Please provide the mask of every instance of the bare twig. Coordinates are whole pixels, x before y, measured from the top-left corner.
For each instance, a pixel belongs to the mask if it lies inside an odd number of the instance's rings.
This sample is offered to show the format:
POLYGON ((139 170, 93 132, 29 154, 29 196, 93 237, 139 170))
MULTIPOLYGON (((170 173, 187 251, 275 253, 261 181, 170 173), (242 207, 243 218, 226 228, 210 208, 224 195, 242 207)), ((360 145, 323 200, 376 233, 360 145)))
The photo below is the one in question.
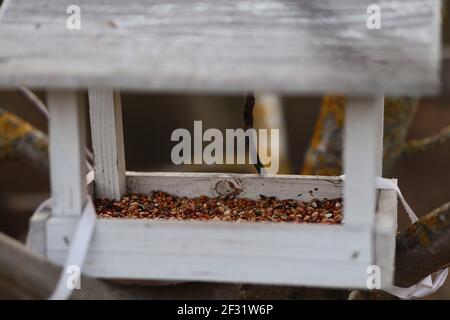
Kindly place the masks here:
POLYGON ((32 105, 33 106, 47 119, 48 119, 49 115, 48 110, 46 106, 38 96, 33 92, 27 88, 26 87, 22 87, 19 89, 21 93, 32 105))
MULTIPOLYGON (((31 104, 34 107, 48 120, 49 116, 48 108, 46 106, 40 98, 32 91, 25 87, 21 87, 20 90, 21 93, 31 104)), ((86 147, 86 154, 88 161, 88 166, 91 171, 92 168, 92 164, 94 160, 94 157, 91 151, 86 147)))
MULTIPOLYGON (((252 128, 253 128, 254 123, 253 116, 253 111, 255 104, 255 100, 253 92, 249 92, 246 97, 246 100, 244 106, 244 126, 246 130, 252 128)), ((257 154, 257 160, 255 165, 254 165, 258 173, 261 174, 261 169, 264 167, 260 160, 258 153, 257 154)), ((249 145, 247 140, 246 139, 246 143, 247 147, 249 145)), ((254 147, 256 151, 257 149, 256 145, 252 147, 254 147)), ((256 143, 256 141, 253 142, 256 143)))
POLYGON ((402 155, 408 155, 421 152, 424 152, 442 145, 450 140, 450 125, 441 130, 438 134, 427 138, 421 139, 413 140, 406 142, 402 150, 402 155))
POLYGON ((246 96, 246 98, 244 106, 244 125, 245 129, 253 128, 254 122, 253 115, 253 111, 255 104, 255 98, 253 92, 248 92, 246 96))

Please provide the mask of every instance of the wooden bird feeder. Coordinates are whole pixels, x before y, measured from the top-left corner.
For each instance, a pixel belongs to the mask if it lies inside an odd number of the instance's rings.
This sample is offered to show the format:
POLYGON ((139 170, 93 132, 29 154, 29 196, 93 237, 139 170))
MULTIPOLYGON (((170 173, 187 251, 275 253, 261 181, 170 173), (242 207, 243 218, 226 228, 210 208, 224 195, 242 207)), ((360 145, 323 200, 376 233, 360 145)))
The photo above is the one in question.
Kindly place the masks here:
POLYGON ((179 196, 219 196, 217 185, 230 182, 241 189, 240 197, 257 198, 263 194, 285 199, 311 200, 310 189, 318 199, 344 197, 344 220, 342 225, 277 224, 109 219, 98 219, 83 270, 88 275, 107 279, 184 280, 365 288, 370 264, 380 266, 383 286, 392 285, 394 267, 397 197, 393 190, 378 190, 374 179, 382 174, 383 110, 384 95, 433 95, 439 90, 441 0, 416 1, 398 0, 263 0, 169 1, 77 0, 81 15, 81 29, 70 29, 66 27, 71 0, 6 0, 2 8, 0 22, 0 87, 11 88, 23 86, 46 90, 48 94, 52 205, 37 212, 31 220, 28 246, 57 264, 63 264, 87 196, 117 198, 126 193, 149 193, 158 189, 179 196), (292 95, 323 94, 338 91, 348 96, 345 120, 344 159, 345 182, 339 177, 196 173, 151 173, 129 172, 125 168, 121 107, 119 90, 165 92, 243 93, 250 90, 292 95), (96 174, 90 173, 91 183, 86 184, 85 135, 85 109, 77 91, 88 89, 89 106, 96 174), (381 29, 367 28, 368 7, 376 4, 381 10, 381 29))

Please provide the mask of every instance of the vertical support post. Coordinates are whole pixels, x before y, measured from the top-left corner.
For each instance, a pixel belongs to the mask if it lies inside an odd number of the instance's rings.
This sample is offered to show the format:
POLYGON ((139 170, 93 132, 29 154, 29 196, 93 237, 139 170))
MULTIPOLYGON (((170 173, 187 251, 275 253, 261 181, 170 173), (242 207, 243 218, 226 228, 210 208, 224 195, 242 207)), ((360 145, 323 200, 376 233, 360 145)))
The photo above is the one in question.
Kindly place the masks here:
POLYGON ((86 177, 86 163, 85 152, 86 112, 82 97, 77 91, 48 91, 49 123, 51 180, 52 202, 52 214, 59 216, 77 216, 81 215, 87 196, 86 177))
POLYGON ((346 176, 344 186, 344 208, 345 212, 344 219, 346 225, 355 225, 372 227, 374 223, 376 205, 375 176, 382 176, 383 144, 383 125, 384 103, 384 95, 367 98, 350 98, 347 103, 345 120, 344 143, 344 172, 346 176))
POLYGON ((374 104, 375 104, 374 109, 375 107, 374 114, 374 124, 376 132, 375 133, 376 140, 375 141, 375 145, 376 177, 383 177, 383 168, 384 150, 383 146, 384 140, 384 110, 385 96, 381 95, 375 99, 374 104))
POLYGON ((90 89, 89 93, 90 117, 95 166, 95 193, 96 197, 115 199, 120 199, 122 195, 126 193, 126 178, 124 148, 121 101, 120 96, 120 92, 111 90, 97 89, 90 89))

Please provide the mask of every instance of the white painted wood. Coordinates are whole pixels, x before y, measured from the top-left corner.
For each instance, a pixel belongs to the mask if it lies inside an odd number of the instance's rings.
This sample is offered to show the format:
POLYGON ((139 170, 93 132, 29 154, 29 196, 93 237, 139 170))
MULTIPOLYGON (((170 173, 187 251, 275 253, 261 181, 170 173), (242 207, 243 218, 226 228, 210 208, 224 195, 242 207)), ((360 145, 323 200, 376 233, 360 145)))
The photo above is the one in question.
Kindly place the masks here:
MULTIPOLYGON (((30 217, 29 230, 27 236, 26 245, 28 249, 43 256, 47 256, 47 234, 46 230, 47 226, 47 222, 51 215, 52 209, 51 203, 51 199, 48 199, 41 204, 36 210, 34 214, 30 217)), ((92 196, 93 192, 94 178, 94 171, 89 171, 86 177, 86 181, 88 190, 88 193, 92 196)))
POLYGON ((93 198, 95 198, 94 191, 94 187, 95 181, 94 183, 95 175, 95 174, 93 170, 89 171, 86 177, 87 183, 87 191, 88 195, 89 195, 93 198))
MULTIPOLYGON (((379 263, 387 280, 391 276, 393 261, 390 255, 379 257, 373 253, 385 254, 392 249, 383 242, 388 236, 390 244, 394 235, 390 226, 394 223, 396 208, 393 204, 392 191, 382 192, 379 208, 385 222, 377 225, 377 233, 368 232, 364 227, 351 226, 260 223, 212 222, 111 219, 98 219, 83 272, 93 276, 114 279, 181 280, 300 285, 322 287, 366 288, 367 266, 379 263), (378 235, 384 235, 384 239, 377 240, 378 235), (374 250, 375 241, 381 245, 374 250)), ((207 189, 179 188, 188 185, 215 185, 215 181, 222 178, 240 180, 244 195, 257 197, 261 182, 258 175, 197 174, 184 173, 147 174, 128 172, 129 189, 140 189, 153 188, 155 180, 169 192, 181 195, 189 195, 207 189)), ((286 188, 276 188, 287 183, 291 189, 305 189, 319 187, 320 196, 331 198, 341 194, 342 184, 339 177, 268 176, 266 189, 282 199, 293 194, 286 188)), ((45 236, 47 240, 47 256, 56 263, 63 264, 79 217, 53 216, 47 223, 45 236)), ((31 232, 42 232, 33 223, 31 232)))
POLYGON ((47 253, 46 228, 47 222, 50 217, 51 213, 51 208, 42 208, 42 210, 35 213, 31 218, 29 224, 29 231, 27 235, 26 243, 26 247, 30 250, 42 256, 46 257, 47 253))
POLYGON ((54 215, 66 215, 77 216, 81 214, 87 196, 86 177, 85 140, 86 123, 85 112, 85 107, 83 104, 81 95, 74 91, 48 91, 49 123, 51 187, 54 215))
POLYGON ((385 96, 381 95, 375 98, 376 99, 375 104, 376 104, 374 112, 375 112, 373 121, 377 122, 374 123, 376 132, 375 133, 375 161, 376 177, 383 177, 383 162, 384 150, 383 146, 384 140, 384 114, 385 96))
POLYGON ((123 135, 122 114, 120 94, 119 91, 95 89, 89 89, 90 117, 95 166, 95 195, 100 198, 119 199, 126 192, 125 177, 125 160, 123 135))
MULTIPOLYGON (((32 251, 45 257, 47 253, 46 226, 48 221, 51 215, 52 210, 51 201, 45 201, 38 207, 33 215, 30 219, 29 224, 29 231, 27 235, 26 244, 27 248, 32 251)), ((94 172, 90 171, 86 176, 88 192, 92 197, 93 192, 94 172)))
POLYGON ((371 98, 349 98, 346 108, 344 139, 344 171, 345 175, 344 194, 344 215, 345 223, 349 225, 363 225, 368 226, 371 230, 374 223, 376 196, 375 191, 375 178, 380 175, 382 168, 382 153, 383 121, 384 95, 371 98))
POLYGON ((381 271, 381 288, 388 288, 393 284, 394 278, 395 256, 396 244, 397 222, 397 195, 394 190, 380 190, 380 199, 378 203, 378 208, 376 216, 375 243, 375 254, 376 260, 375 264, 379 266, 381 271))
POLYGON ((239 197, 254 199, 259 199, 261 195, 266 196, 273 196, 283 199, 294 199, 304 201, 309 201, 315 198, 321 199, 326 198, 342 198, 342 179, 338 177, 332 177, 289 175, 273 175, 241 174, 206 173, 149 173, 127 172, 127 191, 131 193, 141 193, 146 194, 158 190, 168 192, 175 195, 180 196, 192 197, 202 195, 213 197, 227 195, 239 190, 239 197))
MULTIPOLYGON (((336 287, 364 287, 366 282, 366 267, 373 263, 370 251, 363 245, 371 235, 358 229, 351 231, 339 226, 257 224, 177 222, 130 220, 112 220, 100 219, 97 224, 83 271, 90 275, 103 278, 136 279, 191 280, 230 282, 263 283, 336 287)), ((71 218, 52 218, 48 225, 48 254, 50 259, 56 263, 63 263, 75 226, 71 218)))
POLYGON ((74 0, 5 0, 0 26, 0 87, 20 86, 62 88, 97 87, 141 90, 239 92, 250 90, 291 93, 313 93, 336 92, 371 95, 375 93, 420 95, 434 93, 439 89, 441 0, 250 0, 246 1, 230 0, 203 1, 199 0, 129 0, 76 0, 82 11, 80 31, 66 29, 66 9, 74 0), (367 26, 367 8, 373 4, 381 6, 382 29, 370 31, 367 26))

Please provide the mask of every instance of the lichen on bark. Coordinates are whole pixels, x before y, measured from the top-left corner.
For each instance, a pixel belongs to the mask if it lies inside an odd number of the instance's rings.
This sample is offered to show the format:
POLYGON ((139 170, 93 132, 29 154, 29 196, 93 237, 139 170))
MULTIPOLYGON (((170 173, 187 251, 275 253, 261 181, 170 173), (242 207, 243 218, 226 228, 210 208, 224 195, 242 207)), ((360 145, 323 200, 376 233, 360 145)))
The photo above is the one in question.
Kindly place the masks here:
MULTIPOLYGON (((320 109, 320 113, 311 140, 309 148, 305 156, 302 174, 309 175, 338 175, 342 174, 342 160, 343 134, 345 113, 346 97, 339 95, 330 95, 324 97, 320 109)), ((387 97, 385 101, 384 132, 384 174, 388 176, 391 172, 396 161, 401 154, 410 125, 418 106, 418 100, 413 98, 401 97, 397 98, 387 97)))
POLYGON ((40 131, 32 127, 29 123, 14 115, 0 108, 0 160, 15 158, 26 159, 31 164, 45 170, 48 170, 48 140, 46 135, 40 131))

